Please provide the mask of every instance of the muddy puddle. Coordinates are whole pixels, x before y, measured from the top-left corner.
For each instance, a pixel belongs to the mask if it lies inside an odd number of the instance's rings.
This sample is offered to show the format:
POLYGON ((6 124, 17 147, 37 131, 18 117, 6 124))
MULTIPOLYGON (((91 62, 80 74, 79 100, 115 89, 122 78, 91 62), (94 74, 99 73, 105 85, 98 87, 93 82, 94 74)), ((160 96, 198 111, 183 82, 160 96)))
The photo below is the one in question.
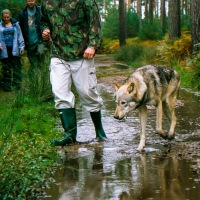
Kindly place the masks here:
MULTIPOLYGON (((136 151, 139 141, 139 136, 140 126, 137 110, 124 120, 118 121, 113 118, 115 107, 113 93, 107 91, 104 86, 100 86, 99 90, 104 100, 104 106, 102 110, 103 124, 109 141, 105 142, 100 142, 94 141, 88 144, 84 144, 67 147, 64 151, 59 151, 66 159, 64 163, 64 167, 56 172, 54 176, 55 181, 46 192, 47 196, 41 199, 56 200, 136 200, 142 199, 149 200, 196 200, 200 199, 200 175, 191 169, 192 162, 185 159, 177 159, 176 156, 169 156, 168 152, 173 144, 174 146, 174 141, 169 142, 164 140, 155 134, 155 108, 149 107, 148 113, 147 138, 145 152, 141 154, 136 151)), ((192 141, 200 141, 200 96, 192 93, 182 88, 176 108, 177 118, 176 137, 175 142, 192 141)), ((77 141, 86 142, 95 138, 95 131, 89 115, 78 107, 78 136, 77 141)), ((163 129, 168 130, 169 125, 167 120, 164 117, 163 129)))

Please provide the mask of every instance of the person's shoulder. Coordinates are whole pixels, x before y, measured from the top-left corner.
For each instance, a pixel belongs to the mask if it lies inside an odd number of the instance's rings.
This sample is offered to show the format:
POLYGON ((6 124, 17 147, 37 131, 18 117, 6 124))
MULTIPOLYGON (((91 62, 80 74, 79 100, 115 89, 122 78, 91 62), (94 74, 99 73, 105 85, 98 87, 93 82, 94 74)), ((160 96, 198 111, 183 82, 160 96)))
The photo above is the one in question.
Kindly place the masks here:
POLYGON ((19 26, 19 21, 13 18, 11 18, 11 22, 14 27, 19 28, 20 24, 19 26))
POLYGON ((11 22, 13 25, 19 23, 16 19, 12 18, 11 17, 11 22))

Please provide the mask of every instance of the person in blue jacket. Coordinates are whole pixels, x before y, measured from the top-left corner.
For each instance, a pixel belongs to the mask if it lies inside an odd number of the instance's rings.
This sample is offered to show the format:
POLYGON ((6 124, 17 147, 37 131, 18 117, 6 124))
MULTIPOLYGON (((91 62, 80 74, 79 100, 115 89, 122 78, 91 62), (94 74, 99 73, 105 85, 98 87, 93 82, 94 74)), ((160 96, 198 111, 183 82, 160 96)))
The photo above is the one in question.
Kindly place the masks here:
POLYGON ((17 20, 13 19, 10 10, 6 9, 5 8, 2 12, 2 19, 0 23, 0 57, 2 64, 3 83, 3 87, 4 91, 11 91, 13 86, 14 87, 19 90, 21 86, 22 74, 21 55, 25 54, 24 53, 24 39, 22 35, 21 29, 17 20))

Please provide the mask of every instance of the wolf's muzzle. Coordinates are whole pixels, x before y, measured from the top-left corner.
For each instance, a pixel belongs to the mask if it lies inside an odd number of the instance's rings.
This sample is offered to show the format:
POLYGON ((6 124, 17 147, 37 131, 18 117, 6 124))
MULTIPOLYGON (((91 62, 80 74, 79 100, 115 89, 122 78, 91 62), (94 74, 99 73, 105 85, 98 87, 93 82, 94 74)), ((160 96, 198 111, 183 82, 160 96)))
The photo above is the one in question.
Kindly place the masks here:
POLYGON ((119 116, 114 116, 115 119, 119 119, 119 116))

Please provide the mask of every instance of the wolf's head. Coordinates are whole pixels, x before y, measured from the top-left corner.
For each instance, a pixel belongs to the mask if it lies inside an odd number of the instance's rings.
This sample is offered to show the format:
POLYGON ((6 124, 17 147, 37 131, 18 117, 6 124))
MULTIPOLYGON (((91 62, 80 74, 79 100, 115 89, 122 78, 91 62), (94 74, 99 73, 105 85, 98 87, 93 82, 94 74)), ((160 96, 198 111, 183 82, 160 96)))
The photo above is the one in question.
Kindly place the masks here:
POLYGON ((142 85, 142 89, 140 84, 139 86, 137 83, 130 82, 123 85, 117 84, 119 83, 114 83, 116 87, 115 100, 115 101, 117 105, 114 115, 114 118, 121 120, 122 119, 129 113, 137 108, 141 105, 141 102, 145 93, 146 89, 146 85, 142 85))

